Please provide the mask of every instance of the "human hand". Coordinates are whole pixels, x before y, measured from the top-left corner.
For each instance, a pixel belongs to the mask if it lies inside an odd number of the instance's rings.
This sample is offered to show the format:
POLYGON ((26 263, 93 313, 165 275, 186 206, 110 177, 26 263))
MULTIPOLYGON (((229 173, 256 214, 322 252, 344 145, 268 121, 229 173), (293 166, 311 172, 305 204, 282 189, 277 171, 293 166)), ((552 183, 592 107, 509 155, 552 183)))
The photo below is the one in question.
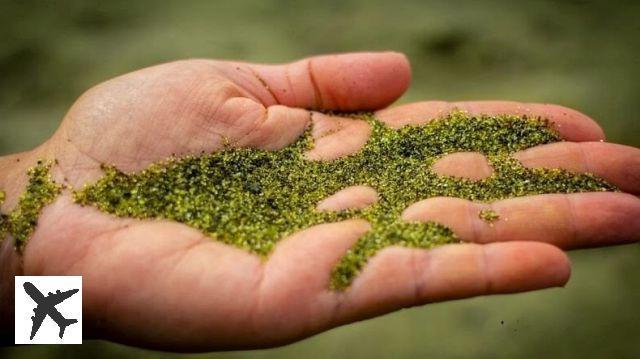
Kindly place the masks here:
MULTIPOLYGON (((633 195, 621 193, 552 194, 510 199, 493 203, 492 208, 510 221, 499 221, 490 227, 477 225, 478 218, 469 214, 476 204, 462 200, 434 198, 417 203, 403 213, 407 220, 433 219, 452 228, 466 243, 425 250, 392 247, 384 249, 371 260, 349 289, 343 292, 329 291, 330 273, 336 263, 369 227, 362 219, 315 226, 282 240, 266 261, 243 250, 216 242, 194 229, 178 223, 115 218, 90 207, 77 206, 67 191, 41 213, 37 229, 24 251, 21 275, 82 275, 84 279, 84 322, 93 336, 140 346, 188 351, 264 347, 288 343, 340 325, 414 305, 478 295, 517 292, 564 285, 570 272, 567 256, 550 243, 565 249, 636 241, 640 232, 640 200, 633 195)), ((287 65, 273 66, 204 60, 181 61, 148 68, 106 82, 88 91, 72 106, 55 136, 33 151, 0 159, 0 187, 8 192, 7 209, 14 205, 26 179, 23 173, 39 159, 58 159, 52 173, 56 181, 77 188, 102 176, 101 163, 111 164, 124 171, 137 171, 170 156, 214 152, 229 144, 275 150, 293 142, 312 121, 317 145, 308 155, 311 159, 331 159, 358 151, 370 134, 366 123, 326 115, 308 110, 376 110, 386 107, 406 90, 411 76, 406 58, 395 53, 342 55, 313 58, 287 65)), ((586 116, 560 106, 496 102, 471 102, 463 103, 421 102, 378 111, 376 116, 393 127, 423 122, 458 108, 472 113, 533 115, 550 119, 566 141, 522 151, 515 156, 525 164, 592 172, 634 195, 640 193, 640 150, 599 141, 604 137, 599 127, 586 116)), ((443 172, 461 171, 472 177, 486 170, 478 158, 465 156, 440 164, 443 172)), ((369 201, 371 193, 358 188, 342 198, 322 204, 328 208, 357 206, 359 201, 369 201)), ((5 240, 5 254, 11 248, 5 240)))

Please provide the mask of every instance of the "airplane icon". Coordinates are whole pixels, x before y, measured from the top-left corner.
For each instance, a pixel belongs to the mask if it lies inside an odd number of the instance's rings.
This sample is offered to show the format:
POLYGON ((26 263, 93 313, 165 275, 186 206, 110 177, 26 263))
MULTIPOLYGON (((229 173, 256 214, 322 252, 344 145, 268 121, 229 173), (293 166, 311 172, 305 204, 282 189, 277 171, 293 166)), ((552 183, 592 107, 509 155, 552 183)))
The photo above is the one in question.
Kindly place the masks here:
POLYGON ((60 328, 59 336, 62 340, 66 327, 70 325, 79 322, 75 319, 70 319, 64 318, 60 312, 55 307, 79 291, 79 289, 74 289, 62 292, 58 289, 54 295, 50 291, 46 297, 30 282, 25 282, 23 286, 26 292, 37 304, 37 306, 34 310, 34 314, 31 318, 33 322, 30 340, 32 340, 42 324, 47 315, 53 319, 60 328))

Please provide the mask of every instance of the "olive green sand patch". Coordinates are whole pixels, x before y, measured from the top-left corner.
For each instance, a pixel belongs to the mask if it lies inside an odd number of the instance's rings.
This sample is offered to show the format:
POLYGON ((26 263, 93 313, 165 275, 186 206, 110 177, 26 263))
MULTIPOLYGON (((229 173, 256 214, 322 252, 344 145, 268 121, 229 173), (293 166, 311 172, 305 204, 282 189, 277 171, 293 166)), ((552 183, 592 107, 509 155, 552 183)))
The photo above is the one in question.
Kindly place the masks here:
MULTIPOLYGON (((0 213, 0 241, 2 241, 6 236, 8 232, 7 223, 8 225, 8 216, 4 214, 0 213)), ((6 196, 5 192, 0 190, 0 206, 5 202, 6 196)))
MULTIPOLYGON (((510 154, 537 145, 561 141, 544 120, 511 116, 487 116, 471 117, 461 112, 456 112, 422 126, 406 126, 396 131, 369 115, 360 116, 372 126, 371 137, 363 148, 355 154, 332 161, 308 161, 303 154, 314 145, 309 131, 289 147, 276 151, 229 148, 209 155, 172 158, 157 163, 138 173, 127 174, 109 166, 104 166, 105 175, 95 183, 73 193, 75 201, 82 205, 90 205, 115 216, 145 219, 158 218, 176 221, 198 229, 216 240, 266 257, 280 239, 309 226, 352 218, 366 219, 373 226, 343 257, 334 269, 331 278, 331 288, 339 290, 347 288, 369 259, 383 248, 394 245, 416 248, 427 248, 460 241, 450 229, 435 222, 406 222, 399 219, 404 208, 418 201, 437 196, 455 197, 484 202, 533 194, 614 191, 615 187, 590 174, 574 174, 560 169, 526 169, 510 154), (431 170, 431 165, 442 156, 461 151, 485 153, 494 171, 491 177, 477 181, 440 175, 431 170), (378 202, 364 209, 333 212, 317 211, 316 206, 320 201, 344 188, 356 185, 366 185, 378 190, 378 202)), ((7 215, 0 215, 0 238, 12 235, 19 251, 35 230, 39 212, 63 190, 49 176, 50 164, 41 161, 28 172, 29 182, 15 209, 7 215)), ((499 218, 495 212, 479 212, 479 217, 490 223, 499 218)), ((4 200, 5 194, 0 191, 0 205, 4 200)))
POLYGON ((438 223, 403 222, 399 217, 404 209, 417 201, 436 196, 457 197, 475 201, 491 201, 513 197, 546 193, 613 191, 615 187, 590 174, 573 174, 563 170, 527 169, 510 155, 514 152, 538 145, 560 141, 559 137, 544 120, 511 116, 488 116, 470 117, 462 112, 454 112, 446 117, 422 125, 392 129, 369 115, 361 115, 372 127, 371 137, 363 148, 355 154, 332 161, 308 161, 302 155, 314 145, 309 131, 294 143, 278 151, 229 148, 209 155, 173 158, 154 164, 139 173, 127 174, 109 166, 104 167, 105 175, 100 180, 74 193, 75 202, 90 205, 117 216, 143 219, 160 218, 184 223, 205 233, 214 239, 266 257, 280 239, 309 226, 352 218, 364 218, 373 226, 344 256, 333 270, 330 284, 333 289, 345 289, 373 255, 383 248, 394 245, 418 248, 427 248, 460 241, 451 230, 438 223), (444 155, 462 151, 473 151, 485 154, 494 170, 491 177, 476 181, 439 175, 430 170, 434 161, 444 155), (333 212, 316 211, 318 202, 344 188, 357 185, 367 185, 377 190, 380 201, 364 209, 333 212))
POLYGON ((484 209, 479 212, 479 218, 486 222, 490 224, 498 220, 500 217, 496 212, 490 209, 484 209))
MULTIPOLYGON (((36 228, 39 215, 42 209, 56 198, 62 190, 62 186, 56 184, 51 178, 49 174, 51 163, 46 163, 39 160, 36 166, 28 170, 28 176, 29 178, 26 189, 19 199, 17 206, 8 215, 0 214, 0 240, 4 239, 7 235, 11 235, 14 239, 16 248, 21 251, 36 228)), ((5 201, 5 193, 0 191, 0 205, 5 201)))

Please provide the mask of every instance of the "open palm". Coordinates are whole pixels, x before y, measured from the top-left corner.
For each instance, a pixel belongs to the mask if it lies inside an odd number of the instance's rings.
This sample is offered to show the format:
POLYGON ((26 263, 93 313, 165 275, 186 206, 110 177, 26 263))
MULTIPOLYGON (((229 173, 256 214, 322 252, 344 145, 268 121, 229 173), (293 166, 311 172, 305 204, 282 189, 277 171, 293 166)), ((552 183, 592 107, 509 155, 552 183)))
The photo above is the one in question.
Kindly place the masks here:
MULTIPOLYGON (((83 275, 85 322, 94 336, 141 346, 189 351, 273 346, 286 343, 341 325, 402 308, 437 301, 487 294, 516 292, 563 285, 571 274, 568 259, 560 249, 638 241, 640 235, 640 150, 599 141, 604 137, 599 127, 587 117, 561 106, 497 102, 469 102, 465 103, 421 102, 378 111, 378 117, 393 127, 424 122, 457 108, 473 113, 534 115, 549 118, 567 141, 533 148, 515 155, 527 166, 561 167, 599 175, 628 193, 551 194, 498 201, 490 206, 506 219, 489 226, 480 223, 473 209, 485 205, 449 198, 432 198, 413 205, 402 215, 411 220, 435 220, 452 228, 466 243, 424 250, 391 247, 383 250, 370 261, 348 290, 339 292, 329 290, 330 273, 340 258, 370 228, 363 219, 314 226, 282 240, 267 260, 237 248, 220 243, 183 224, 160 220, 120 219, 74 203, 68 190, 43 212, 35 233, 25 250, 23 272, 27 275, 83 275)), ((216 151, 227 144, 275 150, 294 142, 312 122, 316 146, 306 155, 313 160, 330 159, 356 152, 366 141, 370 132, 367 123, 311 110, 355 111, 384 109, 407 89, 411 72, 404 56, 392 53, 322 56, 285 65, 263 65, 205 60, 180 61, 148 68, 110 80, 88 91, 73 105, 55 136, 33 151, 19 155, 25 167, 37 158, 58 159, 53 178, 77 188, 100 177, 102 164, 111 164, 124 171, 136 171, 166 157, 216 151)), ((370 188, 353 188, 320 204, 326 209, 355 207, 376 199, 370 188)), ((478 156, 463 154, 440 165, 442 171, 474 177, 487 170, 478 156)))

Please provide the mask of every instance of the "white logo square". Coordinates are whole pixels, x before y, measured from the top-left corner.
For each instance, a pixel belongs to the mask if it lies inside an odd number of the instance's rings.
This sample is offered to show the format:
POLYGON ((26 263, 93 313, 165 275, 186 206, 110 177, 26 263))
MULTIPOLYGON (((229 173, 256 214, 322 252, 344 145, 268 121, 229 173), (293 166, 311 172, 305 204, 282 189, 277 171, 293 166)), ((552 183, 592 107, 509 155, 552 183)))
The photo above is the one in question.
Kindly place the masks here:
POLYGON ((15 344, 82 344, 82 276, 15 276, 15 344))

